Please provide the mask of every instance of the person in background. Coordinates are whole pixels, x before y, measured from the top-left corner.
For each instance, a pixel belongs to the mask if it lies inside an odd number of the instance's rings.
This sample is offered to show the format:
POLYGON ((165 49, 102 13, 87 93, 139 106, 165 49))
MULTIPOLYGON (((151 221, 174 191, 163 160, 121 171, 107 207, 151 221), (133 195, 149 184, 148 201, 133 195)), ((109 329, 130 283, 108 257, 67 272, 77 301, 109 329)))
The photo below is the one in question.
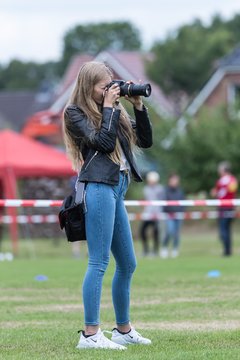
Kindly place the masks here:
MULTIPOLYGON (((220 200, 230 200, 235 199, 238 187, 238 183, 236 178, 231 172, 231 166, 229 162, 223 160, 218 166, 218 170, 219 178, 216 183, 214 188, 211 191, 211 195, 218 198, 220 200)), ((228 206, 221 205, 219 208, 218 224, 219 230, 219 236, 223 246, 223 256, 230 256, 232 253, 232 242, 231 227, 234 216, 234 207, 227 205, 228 206)))
MULTIPOLYGON (((4 207, 0 207, 0 253, 2 249, 3 232, 3 223, 1 222, 1 218, 4 214, 4 207)), ((3 186, 1 180, 0 183, 0 199, 3 199, 3 186)))
MULTIPOLYGON (((165 206, 164 211, 166 214, 165 230, 165 234, 163 240, 162 248, 160 254, 161 258, 167 258, 169 255, 169 250, 168 248, 170 240, 172 239, 173 243, 171 255, 174 258, 178 256, 179 254, 180 237, 180 233, 182 222, 182 217, 180 213, 185 209, 181 206, 165 206)), ((164 191, 164 200, 184 200, 185 197, 182 189, 180 186, 180 177, 174 173, 169 176, 168 180, 168 184, 164 191)))
MULTIPOLYGON (((143 215, 144 220, 142 222, 140 228, 140 235, 142 243, 143 249, 143 256, 154 255, 158 255, 159 253, 160 236, 159 221, 160 207, 149 205, 144 208, 143 215), (148 229, 152 228, 153 247, 153 251, 150 252, 149 244, 148 229)), ((145 200, 161 200, 163 197, 163 186, 159 184, 160 176, 156 171, 150 171, 146 176, 146 184, 143 190, 145 200)))

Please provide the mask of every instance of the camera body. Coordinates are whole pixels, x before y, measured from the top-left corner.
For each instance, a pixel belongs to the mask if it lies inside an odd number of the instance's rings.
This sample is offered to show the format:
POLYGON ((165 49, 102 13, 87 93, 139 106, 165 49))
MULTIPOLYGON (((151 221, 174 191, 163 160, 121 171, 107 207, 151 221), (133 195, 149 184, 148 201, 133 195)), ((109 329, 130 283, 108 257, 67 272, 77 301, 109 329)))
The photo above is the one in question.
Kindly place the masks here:
POLYGON ((151 94, 151 85, 149 84, 140 84, 128 83, 123 80, 112 80, 111 83, 108 84, 107 89, 108 89, 114 84, 118 84, 118 85, 120 88, 120 96, 123 96, 128 95, 129 97, 136 96, 140 96, 149 97, 151 94))

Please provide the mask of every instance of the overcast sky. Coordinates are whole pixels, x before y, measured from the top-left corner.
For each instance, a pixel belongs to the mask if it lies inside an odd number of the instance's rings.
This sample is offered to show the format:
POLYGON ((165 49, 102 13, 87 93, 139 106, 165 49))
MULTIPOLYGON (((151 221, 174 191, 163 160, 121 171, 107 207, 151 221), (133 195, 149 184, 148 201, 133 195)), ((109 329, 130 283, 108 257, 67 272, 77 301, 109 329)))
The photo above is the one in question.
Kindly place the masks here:
POLYGON ((240 0, 203 0, 199 1, 189 0, 118 0, 120 1, 109 0, 0 0, 0 22, 1 26, 0 35, 0 64, 5 63, 14 58, 18 58, 24 60, 32 60, 42 62, 48 60, 58 60, 61 55, 63 34, 68 30, 78 24, 82 24, 105 21, 113 21, 123 20, 132 22, 140 31, 145 48, 149 47, 155 40, 164 38, 169 32, 173 31, 181 25, 192 22, 195 18, 200 18, 204 23, 208 23, 214 14, 218 13, 225 19, 229 19, 235 14, 240 12, 240 0))

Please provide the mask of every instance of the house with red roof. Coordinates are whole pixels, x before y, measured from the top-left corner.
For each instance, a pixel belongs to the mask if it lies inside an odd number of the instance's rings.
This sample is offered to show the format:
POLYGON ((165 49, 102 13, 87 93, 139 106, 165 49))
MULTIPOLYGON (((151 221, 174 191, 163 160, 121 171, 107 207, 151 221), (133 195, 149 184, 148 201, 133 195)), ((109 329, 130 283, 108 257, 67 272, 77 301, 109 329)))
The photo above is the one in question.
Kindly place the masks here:
POLYGON ((164 139, 163 144, 164 147, 169 148, 174 140, 177 133, 181 133, 185 132, 189 119, 193 118, 197 118, 198 115, 203 108, 212 109, 223 106, 231 112, 234 111, 235 115, 240 113, 240 47, 236 47, 231 53, 220 59, 216 70, 197 95, 189 105, 181 116, 177 121, 176 127, 171 130, 168 136, 164 139))
POLYGON ((240 47, 236 47, 232 52, 221 59, 216 70, 204 86, 193 100, 186 109, 185 114, 180 120, 182 120, 187 117, 196 117, 203 107, 211 109, 222 105, 230 109, 234 104, 239 103, 240 107, 240 47))
POLYGON ((137 84, 141 80, 142 83, 151 83, 152 93, 150 97, 145 99, 148 104, 153 108, 160 118, 170 118, 174 117, 174 106, 172 100, 165 95, 160 87, 148 78, 145 71, 145 61, 151 60, 151 54, 146 54, 136 51, 123 51, 119 52, 111 51, 102 51, 95 57, 84 54, 77 55, 73 57, 58 87, 55 98, 49 108, 44 111, 38 112, 27 118, 25 125, 22 131, 25 135, 35 138, 48 137, 50 143, 56 143, 61 137, 61 125, 62 113, 73 89, 74 85, 79 69, 85 62, 93 60, 106 62, 112 69, 116 79, 130 80, 137 84))

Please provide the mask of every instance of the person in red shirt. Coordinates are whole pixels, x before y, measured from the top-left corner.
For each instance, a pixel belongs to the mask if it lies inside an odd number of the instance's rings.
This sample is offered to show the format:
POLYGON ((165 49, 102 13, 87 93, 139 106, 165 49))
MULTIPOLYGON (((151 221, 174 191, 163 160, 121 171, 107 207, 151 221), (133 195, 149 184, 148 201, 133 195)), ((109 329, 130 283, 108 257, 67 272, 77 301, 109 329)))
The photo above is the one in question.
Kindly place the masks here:
MULTIPOLYGON (((0 219, 0 251, 0 253, 2 248, 3 234, 3 224, 0 219)), ((4 198, 3 194, 4 196, 3 189, 3 185, 1 181, 0 182, 0 199, 3 199, 4 198)), ((4 208, 2 207, 0 207, 0 218, 4 215, 4 208)))
MULTIPOLYGON (((236 178, 231 172, 231 166, 229 162, 225 161, 219 164, 218 168, 219 178, 216 183, 215 188, 211 190, 211 195, 221 200, 226 200, 224 199, 230 200, 235 199, 238 187, 238 183, 236 178)), ((219 217, 218 222, 220 239, 221 239, 223 246, 223 256, 230 256, 232 253, 232 242, 231 227, 232 221, 234 217, 234 207, 227 205, 221 205, 219 208, 219 217)))

